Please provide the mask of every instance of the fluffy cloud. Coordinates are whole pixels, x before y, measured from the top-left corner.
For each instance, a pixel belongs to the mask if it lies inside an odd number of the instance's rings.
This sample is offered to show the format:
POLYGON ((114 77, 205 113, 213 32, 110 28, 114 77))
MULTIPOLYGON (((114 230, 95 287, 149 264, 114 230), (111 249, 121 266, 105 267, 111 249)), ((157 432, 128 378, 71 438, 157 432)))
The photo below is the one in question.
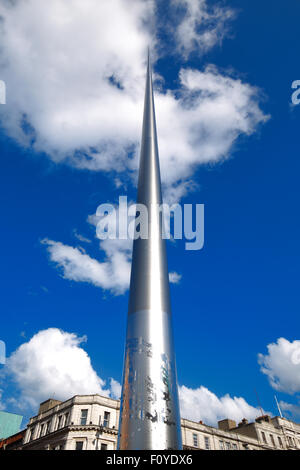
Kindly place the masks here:
MULTIPOLYGON (((108 238, 100 241, 100 249, 105 258, 101 262, 96 259, 89 256, 82 247, 72 247, 59 242, 46 239, 42 240, 42 244, 46 245, 51 261, 61 270, 63 278, 79 282, 86 282, 91 284, 104 290, 108 290, 117 295, 121 295, 128 289, 130 280, 132 249, 132 240, 129 238, 124 240, 108 238)), ((117 207, 114 214, 108 216, 112 230, 118 230, 119 222, 119 212, 117 207)), ((101 218, 95 215, 90 215, 87 220, 89 224, 94 226, 96 236, 96 227, 101 218)))
MULTIPOLYGON (((87 338, 80 338, 76 334, 65 332, 55 328, 50 328, 36 333, 28 342, 22 344, 9 358, 5 369, 6 379, 10 377, 16 384, 20 394, 18 401, 19 405, 35 410, 39 403, 55 394, 55 398, 65 400, 77 394, 89 394, 98 393, 105 396, 110 396, 110 388, 105 388, 105 383, 97 374, 93 368, 89 356, 81 345, 87 338)), ((116 390, 116 385, 112 384, 112 390, 116 390)))
POLYGON ((228 156, 238 136, 244 134, 251 135, 259 123, 264 122, 266 118, 259 108, 257 100, 259 93, 257 89, 239 80, 220 74, 215 66, 209 66, 202 71, 187 69, 182 69, 180 73, 181 90, 180 99, 175 100, 171 93, 156 97, 160 143, 161 167, 164 183, 172 187, 181 181, 185 181, 193 174, 195 167, 200 164, 220 161, 228 156))
POLYGON ((111 397, 116 399, 120 399, 121 395, 121 390, 122 388, 120 383, 112 378, 111 377, 110 381, 111 397))
POLYGON ((101 262, 88 256, 82 248, 76 248, 57 242, 46 239, 42 241, 47 247, 50 258, 58 267, 62 269, 62 274, 64 278, 78 282, 85 282, 90 283, 105 290, 110 290, 117 294, 123 294, 127 289, 129 284, 130 274, 130 261, 131 255, 126 246, 118 240, 108 240, 105 245, 107 257, 105 261, 101 262))
POLYGON ((266 374, 272 387, 276 390, 292 394, 300 391, 300 340, 295 340, 291 342, 284 338, 279 338, 276 343, 272 343, 267 346, 268 352, 266 355, 260 354, 258 356, 258 361, 261 366, 261 371, 266 374))
MULTIPOLYGON (((141 132, 144 86, 146 46, 157 42, 154 30, 150 28, 155 14, 155 2, 140 0, 53 0, 44 3, 39 0, 16 1, 4 0, 0 6, 1 78, 6 81, 8 90, 7 106, 1 108, 1 121, 8 134, 24 145, 48 154, 55 162, 67 162, 75 167, 101 171, 127 172, 137 168, 136 160, 141 132), (128 151, 136 157, 128 158, 128 151)), ((202 71, 183 68, 180 73, 180 90, 157 90, 156 97, 162 176, 167 191, 177 200, 191 187, 190 180, 197 165, 221 160, 229 155, 239 135, 253 133, 266 118, 259 106, 259 94, 257 89, 210 66, 202 71)), ((187 43, 178 46, 188 52, 193 45, 209 48, 222 36, 229 10, 214 8, 209 12, 205 1, 179 0, 184 12, 176 36, 187 43), (187 28, 192 38, 181 32, 187 28)))
POLYGON ((260 411, 247 403, 243 397, 236 397, 232 398, 228 394, 220 398, 206 388, 202 386, 196 389, 191 389, 184 386, 180 386, 179 391, 181 413, 181 417, 195 421, 202 421, 207 424, 215 426, 219 420, 227 418, 235 420, 238 424, 244 417, 249 420, 253 420, 260 415, 260 411))
POLYGON ((228 30, 228 22, 235 17, 235 12, 228 7, 220 6, 217 4, 209 6, 206 0, 173 0, 175 5, 179 10, 183 10, 183 15, 176 30, 175 36, 179 52, 186 57, 194 50, 201 53, 207 52, 211 48, 222 41, 228 30))
POLYGON ((0 11, 2 21, 0 30, 2 75, 8 85, 8 102, 5 119, 8 132, 24 144, 31 143, 37 151, 46 151, 55 160, 70 159, 74 165, 96 169, 105 169, 110 166, 108 159, 113 153, 116 169, 121 165, 128 146, 134 141, 138 132, 136 114, 138 114, 143 84, 146 47, 150 41, 145 23, 152 10, 152 3, 148 1, 130 0, 99 1, 95 0, 54 0, 47 2, 32 0, 12 2, 8 1, 1 2, 0 11))

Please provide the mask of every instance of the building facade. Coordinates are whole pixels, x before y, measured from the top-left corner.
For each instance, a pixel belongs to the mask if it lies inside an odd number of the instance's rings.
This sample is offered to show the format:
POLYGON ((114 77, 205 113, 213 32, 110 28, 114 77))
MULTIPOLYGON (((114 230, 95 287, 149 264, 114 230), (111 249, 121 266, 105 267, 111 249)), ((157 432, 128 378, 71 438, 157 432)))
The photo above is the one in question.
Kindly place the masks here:
POLYGON ((61 402, 54 400, 49 400, 41 404, 38 415, 30 419, 24 438, 23 449, 44 450, 115 450, 117 441, 120 406, 119 401, 97 395, 87 395, 85 396, 75 396, 69 400, 61 402))
MULTIPOLYGON (((120 408, 120 401, 98 395, 78 395, 66 401, 48 400, 40 405, 38 415, 30 419, 23 440, 22 450, 115 450, 117 446, 118 429, 120 408)), ((235 421, 228 419, 220 421, 217 428, 205 424, 201 422, 197 423, 186 419, 181 419, 181 428, 183 445, 184 449, 193 450, 295 450, 300 449, 300 425, 284 418, 263 416, 250 423, 245 419, 237 425, 235 421)))
POLYGON ((22 447, 25 435, 26 430, 23 430, 15 434, 4 439, 0 440, 0 451, 5 450, 22 450, 22 447))

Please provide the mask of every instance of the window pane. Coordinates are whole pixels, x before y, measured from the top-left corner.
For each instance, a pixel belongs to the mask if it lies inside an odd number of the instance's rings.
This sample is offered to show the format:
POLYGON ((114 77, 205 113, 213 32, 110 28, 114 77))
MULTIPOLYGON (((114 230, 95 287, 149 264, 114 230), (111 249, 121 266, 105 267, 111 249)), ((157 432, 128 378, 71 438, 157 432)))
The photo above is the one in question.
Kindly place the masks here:
POLYGON ((83 441, 76 441, 76 450, 83 450, 83 441))
POLYGON ((104 412, 104 416, 103 425, 105 427, 109 427, 110 415, 110 413, 108 412, 104 412))
POLYGON ((88 410, 87 409, 83 409, 82 411, 81 409, 81 420, 80 424, 82 425, 86 425, 87 421, 88 410))

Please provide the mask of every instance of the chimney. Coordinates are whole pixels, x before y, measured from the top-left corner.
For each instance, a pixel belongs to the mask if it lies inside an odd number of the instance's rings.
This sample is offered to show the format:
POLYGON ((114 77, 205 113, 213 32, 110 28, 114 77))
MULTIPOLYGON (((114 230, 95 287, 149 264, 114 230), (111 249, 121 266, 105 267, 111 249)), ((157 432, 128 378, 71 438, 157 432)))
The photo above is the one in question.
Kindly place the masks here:
POLYGON ((40 404, 39 410, 38 414, 39 414, 43 413, 56 406, 62 403, 61 401, 52 399, 48 399, 40 404))
POLYGON ((236 428, 236 422, 233 420, 227 419, 225 419, 218 422, 218 427, 219 429, 224 431, 228 431, 232 429, 236 428))
POLYGON ((240 427, 244 426, 248 424, 248 420, 245 418, 243 419, 242 420, 238 425, 240 427))
POLYGON ((254 420, 258 423, 265 422, 272 424, 272 420, 270 416, 268 415, 264 415, 259 417, 254 420))

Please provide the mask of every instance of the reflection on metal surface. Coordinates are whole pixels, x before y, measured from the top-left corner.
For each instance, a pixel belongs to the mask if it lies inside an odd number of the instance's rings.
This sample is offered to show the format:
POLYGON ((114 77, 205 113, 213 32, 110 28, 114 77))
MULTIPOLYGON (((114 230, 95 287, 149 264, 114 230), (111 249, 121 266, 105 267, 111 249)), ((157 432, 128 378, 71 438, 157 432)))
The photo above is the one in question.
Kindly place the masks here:
POLYGON ((124 371, 118 449, 136 450, 182 449, 176 370, 171 317, 168 270, 165 242, 162 238, 162 217, 157 208, 162 202, 159 163, 150 59, 148 55, 148 64, 139 177, 137 203, 147 205, 149 216, 149 239, 140 238, 134 241, 127 329, 127 336, 125 350, 124 371))

